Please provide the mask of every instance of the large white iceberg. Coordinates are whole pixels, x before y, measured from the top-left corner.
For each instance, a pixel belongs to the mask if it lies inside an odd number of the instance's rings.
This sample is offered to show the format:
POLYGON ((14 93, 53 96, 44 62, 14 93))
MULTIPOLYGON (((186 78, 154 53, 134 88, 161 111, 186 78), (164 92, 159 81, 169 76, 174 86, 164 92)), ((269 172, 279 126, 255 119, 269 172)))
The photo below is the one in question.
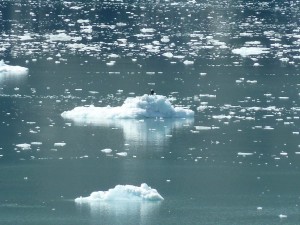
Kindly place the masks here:
POLYGON ((109 191, 103 191, 93 192, 87 197, 80 197, 75 199, 76 204, 77 203, 93 203, 97 202, 118 201, 160 201, 165 199, 158 193, 156 189, 153 189, 150 187, 145 183, 143 183, 140 187, 132 185, 117 185, 112 189, 107 190, 109 191))
POLYGON ((19 66, 13 66, 5 64, 5 63, 2 59, 0 62, 0 75, 6 76, 15 75, 27 75, 28 73, 28 68, 19 66))
POLYGON ((80 107, 76 107, 70 111, 66 111, 61 114, 63 118, 73 120, 77 122, 90 122, 108 119, 132 119, 155 118, 189 118, 194 117, 194 111, 180 107, 174 107, 168 99, 167 97, 160 95, 146 95, 135 97, 131 97, 127 98, 122 106, 112 107, 109 106, 105 107, 100 107, 90 106, 86 107, 82 106, 80 107))

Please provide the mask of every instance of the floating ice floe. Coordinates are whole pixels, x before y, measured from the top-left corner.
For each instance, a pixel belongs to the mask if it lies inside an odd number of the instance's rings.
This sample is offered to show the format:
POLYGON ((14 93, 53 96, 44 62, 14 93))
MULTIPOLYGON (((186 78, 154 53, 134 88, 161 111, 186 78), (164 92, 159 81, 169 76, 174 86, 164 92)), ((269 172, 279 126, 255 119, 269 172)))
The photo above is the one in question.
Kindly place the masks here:
POLYGON ((104 149, 103 149, 100 151, 106 154, 108 154, 112 152, 112 149, 108 148, 104 149))
POLYGON ((66 143, 62 143, 64 142, 60 143, 54 143, 54 147, 62 147, 66 145, 66 143))
POLYGON ((236 153, 239 155, 237 156, 243 156, 243 157, 247 156, 251 156, 255 153, 241 152, 236 153))
POLYGON ((160 95, 146 95, 135 97, 131 97, 127 98, 122 106, 112 107, 108 106, 106 107, 84 106, 80 107, 76 107, 72 110, 63 112, 61 116, 66 119, 70 119, 78 122, 95 121, 110 119, 132 119, 155 118, 190 118, 194 117, 194 111, 180 107, 176 107, 172 106, 171 102, 164 96, 160 95))
POLYGON ((284 219, 282 218, 287 218, 287 215, 281 214, 280 213, 279 218, 284 219))
POLYGON ((16 144, 16 147, 21 148, 23 150, 27 150, 31 149, 31 144, 24 143, 22 144, 16 144))
POLYGON ((65 33, 61 33, 57 34, 49 34, 44 36, 50 41, 53 42, 62 42, 75 41, 79 41, 83 38, 81 37, 72 37, 65 33))
POLYGON ((195 129, 198 130, 211 130, 213 129, 209 126, 195 126, 195 129))
POLYGON ((244 57, 252 55, 257 55, 264 54, 269 52, 269 49, 268 48, 258 47, 242 47, 241 48, 233 49, 232 51, 234 54, 238 54, 244 57))
POLYGON ((91 203, 107 201, 161 201, 165 199, 158 193, 156 189, 153 189, 150 187, 145 183, 143 183, 140 187, 132 185, 117 185, 112 189, 107 190, 109 191, 103 191, 93 192, 87 197, 80 197, 75 199, 76 204, 77 203, 91 203))
POLYGON ((118 156, 126 157, 128 155, 127 152, 120 152, 116 153, 118 156))
POLYGON ((146 33, 151 33, 155 32, 155 29, 151 28, 143 28, 142 27, 141 32, 146 33))
POLYGON ((13 75, 11 76, 16 75, 16 76, 20 75, 27 75, 28 73, 28 68, 19 66, 13 66, 5 64, 5 63, 2 59, 0 62, 0 75, 8 76, 13 75))
POLYGON ((194 63, 194 61, 186 60, 183 62, 185 65, 193 65, 194 63))

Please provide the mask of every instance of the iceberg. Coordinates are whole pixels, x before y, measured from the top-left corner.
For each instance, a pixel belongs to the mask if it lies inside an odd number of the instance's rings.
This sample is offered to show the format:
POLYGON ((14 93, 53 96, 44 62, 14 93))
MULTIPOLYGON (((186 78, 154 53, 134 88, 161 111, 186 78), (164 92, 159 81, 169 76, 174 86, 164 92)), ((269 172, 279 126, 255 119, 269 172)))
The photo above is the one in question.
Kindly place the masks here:
POLYGON ((8 76, 13 75, 11 76, 16 75, 16 76, 20 75, 27 75, 28 73, 28 68, 19 66, 13 66, 5 64, 5 63, 2 59, 0 62, 0 75, 8 76))
POLYGON ((108 106, 104 107, 86 106, 75 107, 75 108, 69 111, 64 111, 61 115, 63 118, 73 120, 77 122, 92 122, 104 120, 109 119, 133 119, 156 118, 194 118, 194 111, 180 107, 174 107, 169 100, 165 96, 159 95, 148 95, 146 94, 142 96, 132 97, 128 97, 125 101, 122 106, 112 107, 108 106))
POLYGON ((80 197, 75 199, 75 202, 80 204, 85 203, 105 202, 116 201, 134 201, 132 202, 139 201, 161 201, 165 199, 158 193, 156 189, 153 189, 150 187, 145 183, 143 183, 140 187, 132 185, 117 185, 113 188, 108 190, 109 191, 103 191, 93 192, 87 197, 80 197))

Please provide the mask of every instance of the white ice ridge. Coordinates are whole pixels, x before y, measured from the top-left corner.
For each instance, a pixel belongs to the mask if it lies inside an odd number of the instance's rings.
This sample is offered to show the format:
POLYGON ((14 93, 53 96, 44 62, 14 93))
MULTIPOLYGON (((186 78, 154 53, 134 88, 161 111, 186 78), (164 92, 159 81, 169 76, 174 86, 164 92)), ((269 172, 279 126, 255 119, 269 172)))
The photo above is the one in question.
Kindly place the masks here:
POLYGON ((86 107, 76 107, 70 111, 66 111, 61 114, 63 118, 67 119, 71 119, 78 122, 94 121, 108 119, 131 119, 154 118, 189 118, 194 117, 194 111, 180 107, 176 107, 172 106, 171 102, 165 96, 159 95, 150 95, 144 94, 146 95, 134 97, 130 97, 126 99, 122 106, 112 107, 109 106, 105 107, 96 107, 92 106, 86 107))
POLYGON ((2 59, 0 62, 0 75, 8 75, 6 76, 15 75, 27 75, 28 73, 28 68, 19 66, 13 66, 5 64, 5 63, 2 59))
POLYGON ((156 189, 153 189, 150 187, 145 183, 143 183, 140 187, 131 185, 117 185, 112 189, 107 190, 109 191, 103 191, 93 192, 87 197, 80 197, 75 199, 76 204, 77 203, 92 203, 106 201, 161 201, 165 199, 158 193, 156 189))

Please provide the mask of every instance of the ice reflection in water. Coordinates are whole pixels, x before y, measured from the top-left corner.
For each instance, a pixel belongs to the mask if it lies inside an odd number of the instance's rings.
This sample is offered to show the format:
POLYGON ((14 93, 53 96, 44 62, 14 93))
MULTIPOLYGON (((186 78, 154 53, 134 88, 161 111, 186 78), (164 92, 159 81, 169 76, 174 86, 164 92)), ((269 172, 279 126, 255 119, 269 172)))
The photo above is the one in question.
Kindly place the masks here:
POLYGON ((133 146, 139 146, 143 145, 150 144, 158 146, 164 145, 165 141, 172 136, 172 131, 181 129, 185 127, 192 127, 194 123, 194 118, 190 118, 184 119, 180 118, 174 119, 164 119, 160 118, 152 119, 148 118, 148 119, 139 120, 131 119, 110 119, 93 121, 79 122, 73 122, 76 124, 74 125, 83 126, 87 125, 92 126, 98 126, 111 127, 114 129, 122 129, 124 136, 125 142, 133 146))
POLYGON ((82 204, 76 204, 77 211, 83 212, 88 211, 91 215, 91 220, 100 221, 104 222, 109 219, 110 222, 115 220, 115 224, 119 224, 121 221, 125 221, 131 224, 144 224, 151 221, 151 218, 154 218, 158 216, 161 204, 161 202, 156 202, 134 201, 107 201, 103 202, 93 202, 82 204))

